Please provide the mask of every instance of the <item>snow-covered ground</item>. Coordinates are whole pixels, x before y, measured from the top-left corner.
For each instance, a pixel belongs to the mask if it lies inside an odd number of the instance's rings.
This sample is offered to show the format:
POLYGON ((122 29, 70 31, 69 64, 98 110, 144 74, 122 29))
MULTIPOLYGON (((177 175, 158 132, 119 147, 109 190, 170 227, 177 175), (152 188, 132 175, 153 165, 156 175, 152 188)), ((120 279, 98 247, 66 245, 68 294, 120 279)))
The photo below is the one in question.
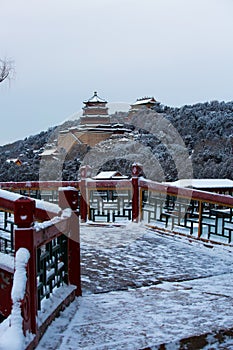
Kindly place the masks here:
MULTIPOLYGON (((131 223, 125 226, 118 227, 87 225, 81 225, 82 275, 83 296, 75 300, 50 326, 36 349, 42 350, 57 349, 63 350, 74 349, 104 350, 111 349, 142 349, 150 347, 156 349, 161 344, 169 344, 166 349, 179 349, 178 341, 183 338, 205 333, 215 333, 222 329, 233 327, 233 293, 233 252, 231 247, 213 246, 171 234, 167 235, 150 230, 143 226, 131 223)), ((195 348, 216 349, 233 349, 233 342, 229 336, 222 346, 213 335, 209 334, 205 346, 195 348)))

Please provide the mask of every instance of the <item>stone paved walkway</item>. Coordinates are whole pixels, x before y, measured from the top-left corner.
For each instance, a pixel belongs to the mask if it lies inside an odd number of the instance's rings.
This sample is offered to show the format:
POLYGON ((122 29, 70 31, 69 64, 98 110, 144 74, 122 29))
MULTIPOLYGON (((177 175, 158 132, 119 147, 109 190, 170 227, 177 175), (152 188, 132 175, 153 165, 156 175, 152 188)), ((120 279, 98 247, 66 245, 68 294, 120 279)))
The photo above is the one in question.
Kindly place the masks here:
POLYGON ((131 225, 119 227, 110 226, 97 227, 90 225, 84 225, 81 227, 82 265, 82 286, 84 294, 88 292, 94 293, 103 292, 154 285, 163 281, 182 281, 221 274, 224 273, 233 272, 232 257, 231 251, 224 250, 224 254, 220 247, 213 248, 213 246, 204 245, 194 240, 192 241, 176 236, 159 235, 143 226, 132 224, 131 225))
MULTIPOLYGON (((81 229, 83 297, 76 299, 49 328, 38 346, 39 350, 58 349, 62 350, 81 349, 97 350, 124 349, 158 349, 161 344, 168 344, 167 349, 180 349, 179 340, 187 337, 198 336, 204 333, 215 333, 222 329, 233 327, 233 257, 231 248, 226 248, 218 246, 214 247, 183 238, 158 234, 139 225, 132 224, 125 227, 99 227, 82 225, 81 229)), ((201 347, 197 345, 196 349, 221 349, 222 345, 217 341, 217 348, 213 345, 216 340, 213 335, 208 335, 201 347)), ((222 349, 233 349, 228 337, 228 345, 222 349)))

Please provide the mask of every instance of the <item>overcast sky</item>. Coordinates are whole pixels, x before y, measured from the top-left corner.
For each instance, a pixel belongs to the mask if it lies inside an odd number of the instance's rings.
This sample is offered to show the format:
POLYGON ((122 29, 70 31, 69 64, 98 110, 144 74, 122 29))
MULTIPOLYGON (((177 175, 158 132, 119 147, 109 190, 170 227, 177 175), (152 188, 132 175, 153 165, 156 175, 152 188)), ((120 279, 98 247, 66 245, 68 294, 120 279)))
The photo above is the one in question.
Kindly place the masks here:
POLYGON ((0 145, 25 137, 61 123, 82 108, 82 101, 88 99, 96 89, 99 95, 111 102, 120 102, 131 103, 142 96, 153 96, 163 104, 176 106, 214 100, 225 101, 233 100, 233 47, 232 43, 233 27, 233 0, 0 0, 1 7, 0 34, 0 58, 9 57, 15 61, 15 78, 9 84, 5 82, 0 85, 1 121, 1 130, 0 145))

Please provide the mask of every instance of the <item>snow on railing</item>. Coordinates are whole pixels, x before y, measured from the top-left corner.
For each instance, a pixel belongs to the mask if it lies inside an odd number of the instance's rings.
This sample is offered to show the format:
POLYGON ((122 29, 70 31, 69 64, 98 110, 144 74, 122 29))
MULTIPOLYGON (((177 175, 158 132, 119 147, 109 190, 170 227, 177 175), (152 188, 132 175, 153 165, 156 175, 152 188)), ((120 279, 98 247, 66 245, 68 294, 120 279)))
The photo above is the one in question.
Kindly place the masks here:
MULTIPOLYGON (((23 329, 23 334, 29 333, 33 339, 30 346, 34 347, 50 322, 54 319, 59 311, 74 299, 75 295, 81 295, 80 262, 79 216, 75 206, 77 206, 78 190, 71 188, 59 192, 59 202, 60 206, 52 206, 60 210, 53 211, 53 215, 50 219, 39 223, 34 221, 34 211, 41 209, 42 215, 44 210, 37 205, 38 201, 35 201, 29 198, 8 195, 5 190, 2 194, 4 198, 13 209, 14 206, 14 215, 15 223, 18 227, 14 231, 14 236, 15 250, 17 253, 16 266, 17 267, 12 295, 12 299, 14 307, 12 311, 13 321, 7 332, 16 332, 18 345, 17 349, 21 349, 22 337, 22 331, 19 332, 19 323, 23 329), (49 298, 59 288, 64 289, 64 293, 60 292, 59 302, 55 310, 49 309, 46 320, 38 319, 38 313, 41 308, 41 303, 45 298, 49 298), (27 280, 25 297, 23 300, 23 286, 25 282, 25 275, 20 267, 20 262, 26 262, 26 251, 30 252, 30 258, 27 265, 27 280), (19 312, 19 300, 21 300, 21 315, 19 312), (19 320, 19 313, 22 317, 19 320), (59 212, 59 216, 54 215, 59 212), (22 252, 24 252, 24 261, 22 252)), ((9 302, 9 295, 2 294, 0 288, 0 300, 4 298, 9 302)), ((4 331, 6 324, 6 320, 0 325, 4 331)), ((42 207, 52 208, 49 204, 42 207)), ((14 349, 14 344, 9 347, 9 349, 14 349)))
POLYGON ((163 185, 149 180, 139 179, 140 199, 140 218, 155 227, 192 236, 200 239, 209 240, 221 243, 231 243, 233 238, 232 236, 233 228, 233 197, 229 195, 224 195, 202 191, 195 190, 167 185, 163 185))
POLYGON ((15 270, 14 274, 13 285, 11 295, 13 304, 11 313, 8 317, 0 326, 0 350, 25 350, 25 338, 23 330, 22 303, 25 296, 26 287, 27 281, 27 266, 30 256, 30 254, 28 250, 24 248, 20 248, 16 253, 15 260, 15 270))
MULTIPOLYGON (((14 242, 15 214, 15 206, 17 202, 23 197, 19 194, 4 190, 0 190, 0 248, 0 252, 7 254, 7 253, 12 254, 14 253, 14 242)), ((38 221, 42 221, 47 220, 59 215, 61 212, 61 208, 57 204, 46 202, 41 200, 35 199, 33 203, 34 203, 34 207, 32 217, 38 221)), ((27 214, 25 211, 24 214, 21 214, 21 218, 27 219, 27 214)))
POLYGON ((17 190, 23 190, 50 189, 56 189, 60 187, 65 187, 70 186, 77 189, 79 188, 79 181, 24 181, 20 182, 0 182, 0 187, 1 189, 12 190, 12 191, 17 190))
MULTIPOLYGON (((233 205, 232 203, 233 197, 214 193, 178 187, 168 184, 163 184, 146 179, 142 176, 143 172, 140 165, 134 164, 132 168, 132 179, 126 179, 102 179, 88 178, 90 172, 88 166, 81 168, 81 181, 65 182, 59 182, 53 181, 45 182, 15 183, 17 190, 21 190, 27 186, 32 190, 33 188, 37 190, 44 187, 48 190, 58 190, 58 186, 64 188, 72 186, 79 190, 78 208, 79 207, 81 220, 85 222, 86 220, 103 222, 126 221, 132 221, 137 222, 143 220, 148 223, 152 223, 167 230, 170 229, 193 235, 194 232, 200 239, 203 235, 208 239, 216 238, 221 241, 222 239, 230 243, 233 229, 232 209, 233 205), (209 217, 207 217, 207 208, 211 209, 209 212, 209 217), (149 194, 148 201, 145 197, 149 194)), ((12 188, 12 182, 7 185, 8 186, 12 188)))
MULTIPOLYGON (((53 203, 46 202, 42 200, 35 199, 35 214, 34 212, 35 217, 39 220, 44 220, 50 217, 52 217, 58 215, 60 211, 60 207, 57 205, 53 203)), ((4 211, 9 211, 13 212, 14 210, 14 205, 15 201, 23 197, 22 196, 22 195, 12 192, 5 190, 0 189, 0 209, 4 211)))
POLYGON ((0 182, 0 189, 2 189, 17 193, 24 196, 28 196, 37 199, 41 199, 48 202, 54 203, 58 204, 58 199, 59 187, 69 187, 76 188, 78 191, 80 186, 80 181, 26 181, 24 182, 0 182))

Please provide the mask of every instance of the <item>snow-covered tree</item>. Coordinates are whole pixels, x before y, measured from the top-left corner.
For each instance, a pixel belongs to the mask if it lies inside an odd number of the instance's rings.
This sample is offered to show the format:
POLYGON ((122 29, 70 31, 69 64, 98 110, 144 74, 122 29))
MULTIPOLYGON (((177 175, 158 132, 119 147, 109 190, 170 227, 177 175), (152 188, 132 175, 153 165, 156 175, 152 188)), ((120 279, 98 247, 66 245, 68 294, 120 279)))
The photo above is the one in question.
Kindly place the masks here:
POLYGON ((9 80, 11 79, 14 72, 14 68, 13 61, 8 59, 0 59, 0 83, 7 79, 9 80))

